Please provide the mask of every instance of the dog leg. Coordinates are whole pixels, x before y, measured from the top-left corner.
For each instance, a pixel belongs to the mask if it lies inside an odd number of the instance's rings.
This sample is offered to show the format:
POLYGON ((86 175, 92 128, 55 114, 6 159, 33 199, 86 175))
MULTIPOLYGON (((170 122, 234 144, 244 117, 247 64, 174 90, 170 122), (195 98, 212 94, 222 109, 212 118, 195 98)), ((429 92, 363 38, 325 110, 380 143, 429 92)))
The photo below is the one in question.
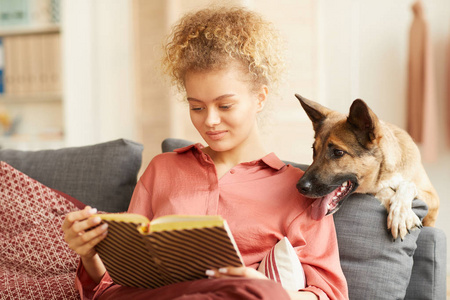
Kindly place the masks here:
MULTIPOLYGON (((390 206, 391 198, 394 197, 395 193, 395 191, 390 187, 384 187, 375 194, 375 196, 381 203, 386 209, 389 213, 390 209, 390 206)), ((389 225, 388 223, 388 227, 390 228, 389 225)))
POLYGON ((412 208, 412 203, 413 199, 417 196, 417 190, 415 184, 409 181, 400 182, 393 196, 390 200, 390 206, 388 210, 388 217, 387 221, 388 225, 388 229, 391 229, 391 232, 395 240, 399 236, 402 240, 410 230, 416 227, 421 227, 421 221, 413 211, 412 208))

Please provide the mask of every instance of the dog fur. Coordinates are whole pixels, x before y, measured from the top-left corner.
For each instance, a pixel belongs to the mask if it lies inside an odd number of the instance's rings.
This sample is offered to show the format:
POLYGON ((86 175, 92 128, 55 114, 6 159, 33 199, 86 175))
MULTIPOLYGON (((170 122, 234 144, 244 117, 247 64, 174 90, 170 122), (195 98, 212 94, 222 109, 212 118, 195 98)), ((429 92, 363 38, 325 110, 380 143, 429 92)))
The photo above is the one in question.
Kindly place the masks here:
POLYGON ((408 134, 403 130, 394 125, 383 122, 377 117, 364 101, 358 99, 353 102, 348 116, 329 109, 315 102, 296 94, 303 108, 312 122, 315 133, 315 140, 313 146, 313 162, 299 181, 297 185, 299 192, 310 198, 317 198, 313 205, 313 217, 319 219, 338 210, 343 201, 353 192, 371 194, 381 201, 388 213, 387 224, 395 240, 398 236, 402 239, 410 230, 422 226, 420 221, 411 208, 413 199, 418 198, 427 203, 429 210, 423 221, 424 226, 435 226, 439 205, 439 198, 427 175, 421 162, 419 149, 408 134))

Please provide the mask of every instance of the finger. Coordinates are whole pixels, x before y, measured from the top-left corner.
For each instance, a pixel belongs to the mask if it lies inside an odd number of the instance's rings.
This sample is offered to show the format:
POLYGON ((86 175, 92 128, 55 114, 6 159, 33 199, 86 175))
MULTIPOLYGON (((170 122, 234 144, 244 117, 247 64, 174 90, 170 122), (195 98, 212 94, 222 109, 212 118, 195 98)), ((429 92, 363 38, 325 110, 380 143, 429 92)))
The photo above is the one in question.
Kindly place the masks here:
POLYGON ((78 234, 86 232, 91 230, 95 227, 102 223, 102 219, 98 216, 94 216, 93 218, 92 216, 88 218, 81 221, 78 221, 73 224, 71 229, 74 233, 78 234))
POLYGON ((91 216, 97 212, 98 211, 94 208, 89 207, 91 206, 87 206, 82 210, 72 212, 66 215, 62 227, 63 231, 65 231, 71 227, 75 222, 89 218, 91 216))
POLYGON ((82 243, 86 243, 87 242, 96 236, 102 233, 107 226, 98 226, 102 223, 101 217, 95 217, 89 218, 83 221, 77 222, 68 230, 65 236, 68 240, 77 239, 82 243))
POLYGON ((70 248, 77 252, 78 254, 82 255, 88 252, 96 245, 102 240, 106 237, 107 233, 108 224, 105 223, 99 226, 92 230, 83 233, 72 239, 68 243, 70 248))
POLYGON ((101 218, 97 216, 98 217, 91 217, 82 221, 75 221, 71 227, 67 229, 64 233, 64 238, 68 244, 70 241, 80 236, 89 231, 95 227, 97 227, 101 222, 101 218))
MULTIPOLYGON (((86 237, 82 240, 87 241, 77 247, 75 251, 80 255, 83 256, 92 256, 96 253, 95 248, 95 246, 99 243, 105 238, 106 238, 108 232, 107 229, 107 224, 102 224, 102 225, 88 233, 90 236, 87 239, 86 237), (101 232, 97 235, 91 235, 94 231, 96 231, 101 232)), ((86 235, 85 233, 83 236, 86 235)))

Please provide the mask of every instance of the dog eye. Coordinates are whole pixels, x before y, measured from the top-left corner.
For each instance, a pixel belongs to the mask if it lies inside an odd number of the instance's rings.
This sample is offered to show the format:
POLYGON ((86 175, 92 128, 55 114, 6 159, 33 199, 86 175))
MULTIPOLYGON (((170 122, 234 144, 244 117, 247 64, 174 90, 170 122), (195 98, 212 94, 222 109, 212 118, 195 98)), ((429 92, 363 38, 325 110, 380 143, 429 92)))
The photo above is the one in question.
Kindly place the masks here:
POLYGON ((333 151, 334 156, 337 157, 342 157, 345 153, 343 150, 335 149, 333 151))

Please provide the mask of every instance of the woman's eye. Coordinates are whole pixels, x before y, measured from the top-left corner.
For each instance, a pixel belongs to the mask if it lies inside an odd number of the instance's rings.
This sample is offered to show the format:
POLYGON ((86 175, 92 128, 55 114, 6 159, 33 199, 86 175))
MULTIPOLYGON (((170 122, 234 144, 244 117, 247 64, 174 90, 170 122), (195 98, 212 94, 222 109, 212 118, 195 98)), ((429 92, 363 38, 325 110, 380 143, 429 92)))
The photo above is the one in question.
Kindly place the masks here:
POLYGON ((223 105, 219 106, 220 109, 227 110, 231 108, 232 106, 232 104, 228 104, 230 105, 223 105))
POLYGON ((201 107, 191 107, 190 109, 193 111, 200 111, 204 109, 201 107))

